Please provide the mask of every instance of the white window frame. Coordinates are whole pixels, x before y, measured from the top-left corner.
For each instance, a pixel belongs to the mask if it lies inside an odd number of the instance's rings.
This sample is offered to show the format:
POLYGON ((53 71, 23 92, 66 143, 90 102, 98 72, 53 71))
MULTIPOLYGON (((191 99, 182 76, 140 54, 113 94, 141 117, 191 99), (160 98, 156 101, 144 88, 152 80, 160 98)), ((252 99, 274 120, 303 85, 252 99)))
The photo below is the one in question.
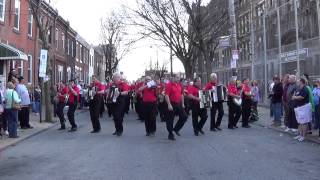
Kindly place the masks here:
POLYGON ((21 69, 21 73, 17 75, 21 76, 25 76, 24 75, 23 71, 24 69, 23 65, 24 67, 24 61, 20 61, 19 64, 20 62, 20 67, 17 68, 18 73, 19 73, 19 69, 21 69))
POLYGON ((31 77, 29 78, 28 78, 28 82, 31 83, 32 83, 33 78, 32 74, 33 76, 32 72, 33 74, 33 58, 31 54, 29 54, 28 57, 28 66, 29 64, 28 69, 28 77, 31 77))
POLYGON ((68 39, 67 42, 67 54, 70 55, 70 39, 68 39))
POLYGON ((21 13, 20 15, 21 11, 20 13, 21 9, 21 0, 15 0, 14 13, 14 17, 15 15, 14 20, 14 29, 18 31, 20 30, 20 17, 21 13), (17 26, 19 27, 15 27, 16 21, 15 23, 16 17, 17 16, 18 16, 17 21, 17 26))
POLYGON ((55 33, 55 37, 56 49, 58 49, 59 45, 59 32, 58 28, 56 28, 55 33))
POLYGON ((31 9, 29 8, 28 23, 28 36, 31 37, 32 37, 33 25, 33 15, 31 9), (30 26, 30 30, 29 28, 30 26))
POLYGON ((63 32, 61 36, 62 36, 62 48, 64 51, 65 47, 65 36, 63 32))
POLYGON ((74 41, 71 41, 71 56, 74 57, 74 41))
POLYGON ((1 4, 3 9, 2 10, 2 14, 0 16, 0 21, 4 22, 5 18, 6 4, 6 0, 2 0, 2 2, 0 2, 0 4, 1 4))

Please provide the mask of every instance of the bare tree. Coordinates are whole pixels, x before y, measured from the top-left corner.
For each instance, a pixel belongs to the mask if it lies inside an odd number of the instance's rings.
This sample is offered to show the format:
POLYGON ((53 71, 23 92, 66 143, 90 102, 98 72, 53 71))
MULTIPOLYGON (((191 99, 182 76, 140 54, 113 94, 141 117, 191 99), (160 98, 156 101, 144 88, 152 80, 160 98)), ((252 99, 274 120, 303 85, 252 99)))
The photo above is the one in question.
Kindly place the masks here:
POLYGON ((160 79, 166 76, 164 75, 169 72, 167 67, 169 63, 168 62, 164 62, 160 64, 159 63, 158 61, 153 64, 152 65, 152 61, 151 63, 150 61, 149 70, 146 70, 146 74, 153 77, 157 79, 159 78, 160 79))
POLYGON ((110 77, 117 68, 119 64, 119 63, 123 58, 129 51, 134 42, 130 40, 128 35, 126 25, 124 21, 123 15, 122 15, 120 10, 118 14, 114 11, 112 11, 109 16, 104 19, 101 20, 101 42, 100 47, 106 60, 106 77, 108 76, 110 77))
MULTIPOLYGON (((199 55, 195 53, 200 51, 206 59, 209 59, 209 53, 212 49, 217 47, 218 42, 216 41, 217 37, 222 31, 225 24, 227 23, 228 13, 228 9, 219 9, 220 6, 216 5, 212 5, 211 14, 215 18, 213 19, 208 18, 208 14, 203 6, 202 0, 137 0, 137 8, 134 9, 129 7, 128 8, 135 16, 131 17, 132 24, 141 29, 141 36, 148 36, 154 40, 160 41, 170 48, 176 56, 182 63, 185 69, 186 75, 189 79, 193 73, 197 58, 194 57, 199 55)), ((214 0, 210 3, 220 3, 226 1, 214 0)))
POLYGON ((48 4, 42 0, 29 0, 29 5, 31 10, 33 14, 34 19, 38 28, 37 28, 39 32, 40 48, 48 50, 48 57, 47 61, 46 74, 48 77, 48 81, 44 82, 44 85, 42 79, 41 85, 44 90, 44 94, 45 114, 45 121, 50 122, 54 121, 53 120, 53 111, 52 109, 50 96, 52 92, 51 93, 52 81, 52 73, 53 75, 52 63, 50 58, 51 44, 50 46, 51 31, 55 21, 58 17, 58 13, 48 4))

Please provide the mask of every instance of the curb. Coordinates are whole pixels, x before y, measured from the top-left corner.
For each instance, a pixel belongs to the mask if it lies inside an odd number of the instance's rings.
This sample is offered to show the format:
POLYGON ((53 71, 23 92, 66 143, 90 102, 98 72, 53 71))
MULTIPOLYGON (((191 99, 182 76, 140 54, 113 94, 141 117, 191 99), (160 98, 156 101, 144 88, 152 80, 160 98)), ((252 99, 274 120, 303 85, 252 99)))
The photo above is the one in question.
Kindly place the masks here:
POLYGON ((53 124, 48 127, 40 130, 32 134, 26 136, 22 138, 17 140, 17 141, 2 148, 0 148, 0 152, 1 152, 9 148, 10 147, 16 146, 17 144, 22 142, 33 137, 42 133, 56 126, 57 126, 58 122, 54 122, 53 124))
MULTIPOLYGON (((2 148, 0 148, 0 152, 1 152, 11 147, 15 146, 20 143, 35 136, 40 134, 58 125, 59 123, 59 121, 55 121, 57 122, 54 122, 48 127, 40 130, 32 134, 26 136, 22 138, 17 140, 17 141, 2 148)), ((77 114, 78 115, 82 114, 86 112, 85 110, 79 110, 77 114)))

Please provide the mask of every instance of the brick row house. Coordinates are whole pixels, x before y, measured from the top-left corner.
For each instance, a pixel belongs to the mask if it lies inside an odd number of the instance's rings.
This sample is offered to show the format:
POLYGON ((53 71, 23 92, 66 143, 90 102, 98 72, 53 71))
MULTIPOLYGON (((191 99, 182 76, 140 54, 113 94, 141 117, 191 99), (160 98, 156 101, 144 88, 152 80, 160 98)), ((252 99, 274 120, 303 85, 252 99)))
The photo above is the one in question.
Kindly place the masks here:
MULTIPOLYGON (((19 75, 24 76, 27 82, 34 86, 38 85, 39 81, 39 61, 41 45, 41 41, 39 38, 39 31, 31 10, 29 7, 29 0, 0 0, 0 81, 5 83, 7 80, 7 75, 12 68, 16 69, 19 75)), ((94 74, 98 75, 96 68, 102 65, 95 66, 95 58, 103 56, 99 52, 91 46, 71 27, 69 22, 59 16, 57 10, 53 9, 46 1, 42 1, 46 15, 54 17, 54 22, 48 33, 48 41, 51 47, 49 56, 52 63, 53 71, 52 79, 54 84, 61 81, 67 81, 73 78, 76 78, 88 84, 91 79, 89 76, 94 74), (91 74, 89 71, 91 66, 91 74)), ((96 62, 103 63, 100 59, 96 62)))

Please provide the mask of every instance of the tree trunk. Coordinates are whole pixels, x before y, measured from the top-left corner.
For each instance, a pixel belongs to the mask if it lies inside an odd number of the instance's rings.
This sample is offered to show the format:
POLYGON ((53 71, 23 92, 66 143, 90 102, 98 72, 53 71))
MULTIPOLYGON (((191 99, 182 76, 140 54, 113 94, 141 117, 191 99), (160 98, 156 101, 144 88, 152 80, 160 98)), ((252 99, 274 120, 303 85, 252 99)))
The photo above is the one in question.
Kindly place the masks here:
POLYGON ((189 62, 191 61, 186 60, 188 61, 184 61, 187 63, 183 63, 184 68, 185 70, 186 78, 189 79, 193 79, 193 68, 191 64, 189 62))
POLYGON ((47 67, 47 74, 49 79, 48 81, 44 83, 44 91, 45 113, 45 121, 48 122, 53 122, 53 107, 51 101, 51 93, 52 71, 51 62, 50 55, 49 57, 50 52, 48 48, 45 49, 48 49, 47 67))

